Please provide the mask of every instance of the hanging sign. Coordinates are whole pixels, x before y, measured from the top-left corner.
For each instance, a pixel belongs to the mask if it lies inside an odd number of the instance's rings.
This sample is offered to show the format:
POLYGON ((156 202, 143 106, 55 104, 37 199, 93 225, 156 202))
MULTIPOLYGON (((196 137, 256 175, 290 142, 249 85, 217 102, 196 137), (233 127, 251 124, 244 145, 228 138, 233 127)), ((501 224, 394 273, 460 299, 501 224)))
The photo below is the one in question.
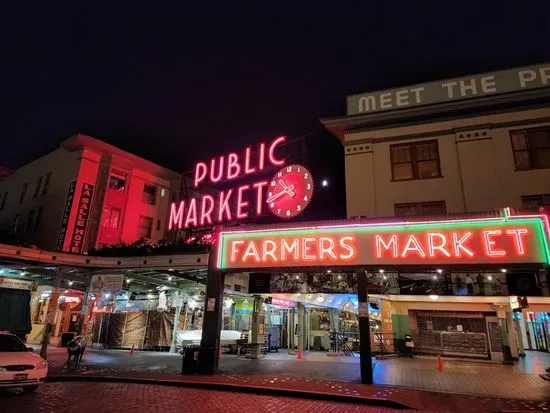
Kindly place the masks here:
POLYGON ((69 251, 78 254, 82 253, 83 245, 90 214, 94 190, 94 185, 83 183, 77 207, 77 214, 71 238, 69 251))
POLYGON ((252 314, 253 310, 254 301, 252 299, 252 301, 246 298, 242 299, 240 299, 236 300, 235 309, 235 313, 241 315, 247 315, 252 314))
POLYGON ((508 218, 500 217, 480 219, 421 222, 406 222, 325 226, 286 229, 272 228, 265 230, 225 232, 220 233, 221 243, 218 256, 218 267, 222 269, 250 269, 294 267, 380 265, 484 264, 529 263, 548 264, 548 243, 544 230, 544 221, 539 217, 525 217, 517 216, 508 218))
POLYGON ((278 148, 286 142, 286 137, 278 137, 269 144, 260 143, 254 152, 256 156, 252 156, 253 148, 247 147, 243 154, 232 153, 212 159, 208 162, 196 163, 194 175, 194 187, 199 188, 207 183, 210 187, 248 176, 262 173, 268 166, 280 168, 270 180, 260 180, 211 193, 206 192, 199 196, 172 203, 169 218, 169 230, 204 226, 244 219, 254 216, 262 216, 264 209, 264 203, 275 216, 282 218, 291 218, 302 213, 310 202, 313 192, 313 179, 308 169, 301 165, 286 165, 286 159, 280 156, 278 148))
POLYGON ((57 240, 56 251, 62 251, 64 243, 71 211, 75 192, 76 184, 76 180, 72 180, 69 185, 64 208, 57 240))

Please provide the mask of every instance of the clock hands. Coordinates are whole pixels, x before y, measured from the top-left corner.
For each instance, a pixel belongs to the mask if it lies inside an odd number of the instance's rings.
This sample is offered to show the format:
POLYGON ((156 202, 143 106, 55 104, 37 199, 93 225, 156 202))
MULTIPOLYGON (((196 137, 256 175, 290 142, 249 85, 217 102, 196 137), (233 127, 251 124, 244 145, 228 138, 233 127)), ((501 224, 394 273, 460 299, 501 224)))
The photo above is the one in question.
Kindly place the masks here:
POLYGON ((281 179, 280 178, 279 182, 283 188, 283 190, 269 197, 266 201, 269 204, 273 202, 284 195, 288 195, 292 197, 296 196, 295 195, 294 189, 294 185, 287 186, 285 182, 281 179))

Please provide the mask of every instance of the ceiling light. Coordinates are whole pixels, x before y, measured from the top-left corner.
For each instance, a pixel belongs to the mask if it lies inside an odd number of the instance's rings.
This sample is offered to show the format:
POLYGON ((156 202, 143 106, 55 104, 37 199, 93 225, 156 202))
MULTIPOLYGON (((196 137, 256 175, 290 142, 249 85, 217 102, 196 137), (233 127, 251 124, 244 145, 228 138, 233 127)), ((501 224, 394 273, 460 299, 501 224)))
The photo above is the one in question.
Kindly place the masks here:
POLYGON ((126 282, 128 285, 131 281, 131 280, 129 277, 127 280, 126 278, 126 282))
POLYGON ((438 269, 436 270, 438 274, 440 274, 444 271, 442 269, 438 269))
POLYGON ((172 281, 173 279, 172 275, 171 277, 170 275, 168 278, 168 281, 172 281))
POLYGON ((327 273, 331 273, 332 272, 329 268, 329 270, 327 270, 327 273))
POLYGON ((503 268, 500 270, 502 273, 506 273, 507 271, 507 269, 503 268))
POLYGON ((491 275, 490 275, 486 278, 490 281, 492 281, 493 280, 493 276, 491 275))
POLYGON ((104 297, 108 299, 110 297, 110 293, 106 293, 105 292, 104 297))
POLYGON ((380 268, 379 273, 383 274, 385 272, 383 271, 385 270, 381 269, 380 268))
POLYGON ((432 301, 436 301, 439 297, 438 295, 432 294, 433 295, 429 295, 429 297, 432 301))
POLYGON ((73 284, 73 281, 69 281, 68 284, 70 286, 74 285, 73 284))
POLYGON ((434 275, 432 276, 433 280, 437 280, 438 278, 438 276, 436 275, 434 275))

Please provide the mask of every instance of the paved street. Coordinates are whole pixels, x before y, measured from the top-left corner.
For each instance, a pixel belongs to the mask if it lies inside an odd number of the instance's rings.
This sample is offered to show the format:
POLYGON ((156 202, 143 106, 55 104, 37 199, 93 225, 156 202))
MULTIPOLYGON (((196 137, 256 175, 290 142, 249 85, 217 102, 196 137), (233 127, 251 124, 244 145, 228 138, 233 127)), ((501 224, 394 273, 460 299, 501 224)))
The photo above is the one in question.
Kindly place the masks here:
MULTIPOLYGON (((550 356, 544 353, 528 352, 527 358, 511 367, 502 364, 445 360, 443 371, 437 371, 434 359, 413 358, 394 358, 374 361, 374 378, 376 384, 399 386, 423 390, 529 400, 550 400, 550 384, 539 378, 538 374, 543 373, 546 366, 550 366, 550 356)), ((359 381, 359 368, 358 359, 348 358, 337 359, 314 353, 305 356, 304 360, 298 362, 295 358, 284 353, 270 355, 263 360, 249 360, 224 354, 220 364, 221 373, 227 375, 272 375, 355 382, 359 381)), ((80 368, 86 375, 94 372, 125 371, 179 374, 181 366, 181 356, 175 354, 151 352, 136 352, 135 356, 124 350, 105 350, 88 348, 80 368)), ((64 349, 51 348, 48 353, 52 372, 75 373, 74 369, 65 369, 66 353, 64 349)))
POLYGON ((22 412, 91 413, 115 412, 120 413, 129 412, 133 413, 144 412, 180 413, 207 412, 239 413, 254 412, 298 412, 302 413, 359 412, 391 412, 395 410, 371 406, 348 404, 283 397, 276 397, 239 393, 136 384, 106 383, 46 383, 33 395, 16 395, 12 393, 0 392, 0 406, 3 413, 22 412))

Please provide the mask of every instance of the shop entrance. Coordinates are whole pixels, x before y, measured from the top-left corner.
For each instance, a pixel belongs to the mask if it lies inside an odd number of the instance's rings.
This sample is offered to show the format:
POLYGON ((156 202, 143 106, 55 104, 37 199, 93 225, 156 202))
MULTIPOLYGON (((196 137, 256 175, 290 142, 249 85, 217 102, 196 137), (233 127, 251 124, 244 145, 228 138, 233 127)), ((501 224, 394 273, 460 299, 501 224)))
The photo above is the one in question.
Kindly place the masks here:
POLYGON ((530 349, 541 351, 548 351, 549 347, 548 345, 549 321, 550 321, 547 313, 537 312, 528 312, 526 317, 527 331, 529 339, 530 349))

